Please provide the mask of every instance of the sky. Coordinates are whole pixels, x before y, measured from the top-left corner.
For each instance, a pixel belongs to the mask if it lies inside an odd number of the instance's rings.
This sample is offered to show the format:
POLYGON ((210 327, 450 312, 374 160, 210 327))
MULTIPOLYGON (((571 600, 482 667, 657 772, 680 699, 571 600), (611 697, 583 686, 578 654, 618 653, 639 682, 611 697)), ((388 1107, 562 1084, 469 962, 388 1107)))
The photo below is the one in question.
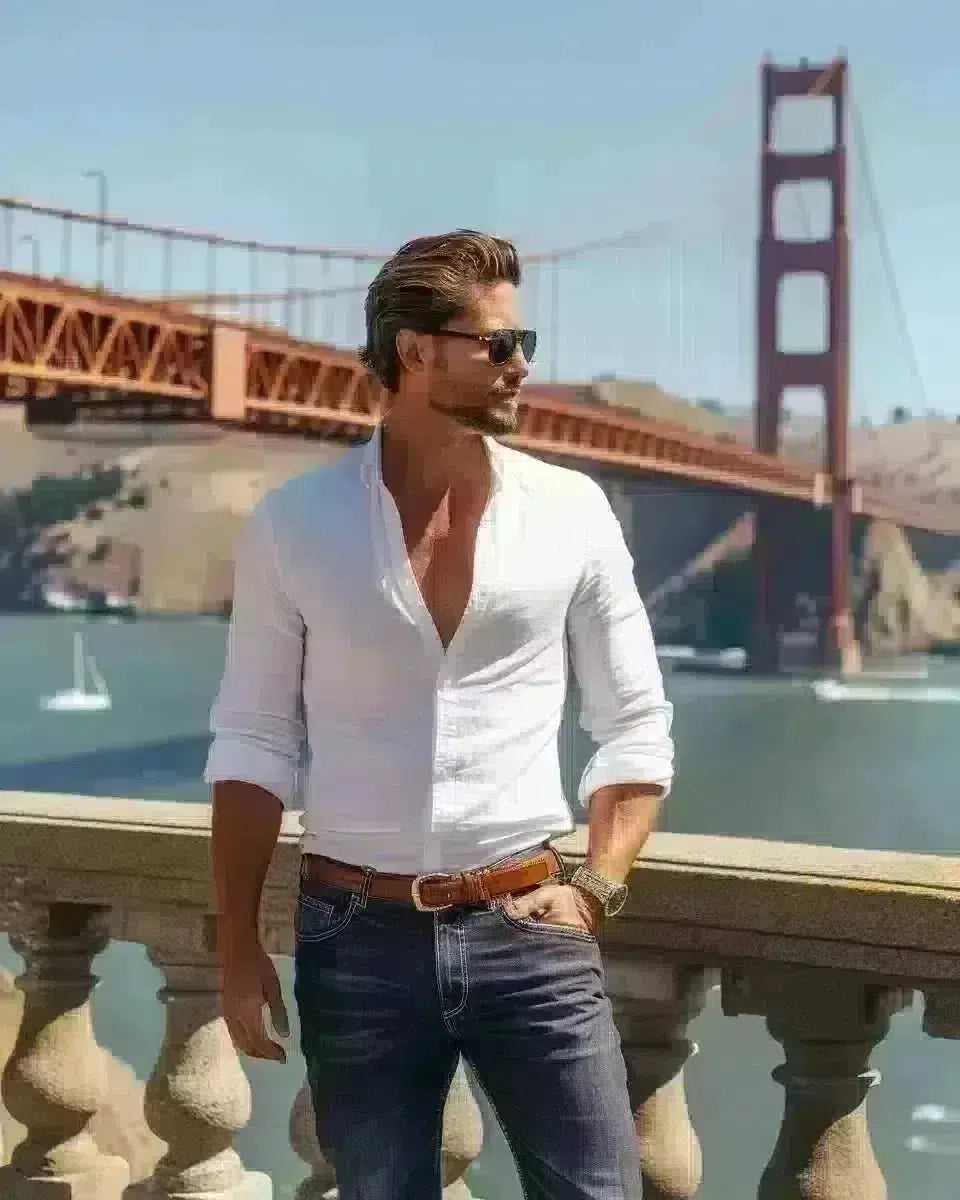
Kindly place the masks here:
MULTIPOLYGON (((960 414, 953 359, 960 319, 956 285, 960 240, 960 15, 950 0, 914 0, 906 14, 900 0, 676 0, 655 6, 640 0, 488 0, 482 5, 419 0, 327 4, 312 0, 166 0, 162 5, 101 0, 0 0, 4 85, 0 108, 0 195, 86 210, 97 208, 94 168, 107 175, 110 213, 136 220, 285 243, 390 251, 414 235, 468 225, 510 237, 527 253, 643 230, 634 243, 562 264, 553 282, 546 268, 528 271, 523 301, 542 338, 534 378, 578 381, 605 374, 653 380, 686 396, 752 404, 760 62, 767 53, 783 65, 846 53, 909 336, 903 339, 857 154, 852 160, 854 415, 882 421, 895 405, 960 414)), ((14 269, 29 270, 35 251, 43 273, 56 274, 61 236, 50 222, 17 215, 14 269)), ((161 254, 155 244, 129 241, 124 247, 123 286, 146 293, 161 290, 161 254)), ((354 346, 362 338, 362 291, 332 301, 316 335, 354 346)), ((784 330, 803 349, 821 317, 814 293, 798 284, 784 311, 784 330)), ((297 273, 300 287, 362 286, 371 271, 347 266, 297 273)), ((249 259, 241 252, 217 257, 217 291, 250 291, 249 259)), ((203 254, 176 250, 173 291, 205 290, 203 254)), ((71 274, 93 280, 94 233, 79 231, 74 240, 71 274)), ((785 132, 799 139, 816 133, 818 114, 809 106, 785 116, 785 132)), ((256 284, 274 292, 287 285, 284 259, 260 265, 256 284)), ((799 412, 817 414, 815 396, 788 399, 799 412)))

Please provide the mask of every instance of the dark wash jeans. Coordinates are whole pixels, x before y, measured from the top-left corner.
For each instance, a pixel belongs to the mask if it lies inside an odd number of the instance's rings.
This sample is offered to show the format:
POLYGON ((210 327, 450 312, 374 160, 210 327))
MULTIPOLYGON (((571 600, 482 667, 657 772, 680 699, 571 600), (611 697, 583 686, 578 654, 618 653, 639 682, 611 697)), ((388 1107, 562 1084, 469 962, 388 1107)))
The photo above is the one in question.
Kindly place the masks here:
POLYGON ((598 941, 583 931, 509 917, 502 901, 430 914, 396 902, 371 899, 330 886, 312 887, 308 896, 301 889, 296 916, 295 994, 320 1146, 336 1172, 341 1200, 441 1200, 440 1144, 443 1109, 460 1054, 470 1064, 502 1126, 528 1200, 641 1200, 640 1161, 619 1037, 605 992, 598 941))

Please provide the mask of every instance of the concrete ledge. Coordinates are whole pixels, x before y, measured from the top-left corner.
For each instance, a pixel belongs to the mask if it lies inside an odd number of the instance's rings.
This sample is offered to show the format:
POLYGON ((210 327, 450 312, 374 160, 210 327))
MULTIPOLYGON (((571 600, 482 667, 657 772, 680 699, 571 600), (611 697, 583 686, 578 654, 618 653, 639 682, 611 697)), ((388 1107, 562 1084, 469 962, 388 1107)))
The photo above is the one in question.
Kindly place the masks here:
MULTIPOLYGON (((915 985, 925 981, 960 981, 960 859, 742 839, 658 833, 653 836, 631 876, 631 900, 623 915, 609 925, 603 940, 608 952, 647 950, 666 957, 704 965, 759 960, 847 969, 915 985)), ((123 913, 209 908, 210 805, 0 791, 0 904, 35 899, 102 904, 118 911, 117 936, 123 936, 123 913)), ((265 891, 264 918, 269 944, 275 953, 288 953, 299 857, 300 813, 288 811, 265 891)), ((555 843, 566 856, 576 860, 586 852, 586 828, 555 843)))

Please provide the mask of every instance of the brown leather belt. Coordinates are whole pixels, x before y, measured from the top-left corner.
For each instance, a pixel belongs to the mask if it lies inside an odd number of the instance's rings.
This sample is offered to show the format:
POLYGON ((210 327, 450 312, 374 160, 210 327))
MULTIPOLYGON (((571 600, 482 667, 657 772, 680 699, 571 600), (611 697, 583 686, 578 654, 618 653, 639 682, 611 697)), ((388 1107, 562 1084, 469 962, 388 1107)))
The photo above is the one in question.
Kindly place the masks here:
POLYGON ((520 861, 457 873, 430 873, 416 876, 382 873, 314 855, 305 855, 302 861, 301 885, 307 893, 312 885, 328 885, 362 894, 366 886, 366 897, 410 903, 420 912, 435 912, 458 906, 479 904, 506 895, 531 889, 553 878, 563 878, 563 862, 554 850, 546 849, 520 861))

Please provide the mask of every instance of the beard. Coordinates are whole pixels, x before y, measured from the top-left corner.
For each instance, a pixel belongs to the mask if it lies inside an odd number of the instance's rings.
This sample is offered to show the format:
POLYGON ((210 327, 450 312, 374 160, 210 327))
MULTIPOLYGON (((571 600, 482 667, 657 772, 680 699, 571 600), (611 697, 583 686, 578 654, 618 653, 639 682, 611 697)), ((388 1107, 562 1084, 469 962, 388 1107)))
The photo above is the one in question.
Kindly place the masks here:
POLYGON ((493 395, 484 404, 448 404, 438 401, 430 401, 430 407, 455 421, 461 427, 481 434, 493 436, 503 436, 515 433, 519 425, 518 398, 514 396, 499 396, 493 395))

